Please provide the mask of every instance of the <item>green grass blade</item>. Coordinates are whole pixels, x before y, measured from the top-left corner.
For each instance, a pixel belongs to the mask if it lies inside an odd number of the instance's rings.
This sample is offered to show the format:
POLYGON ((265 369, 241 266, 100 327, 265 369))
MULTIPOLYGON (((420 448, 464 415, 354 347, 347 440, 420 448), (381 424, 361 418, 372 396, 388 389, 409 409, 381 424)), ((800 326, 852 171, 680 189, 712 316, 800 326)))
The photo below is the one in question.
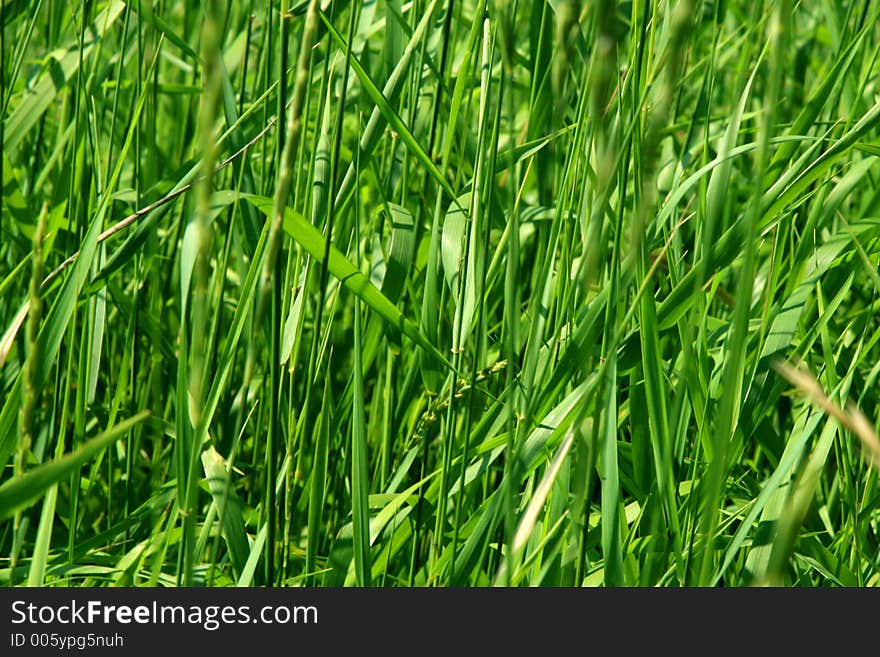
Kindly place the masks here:
POLYGON ((250 548, 246 534, 241 502, 231 485, 231 474, 225 461, 212 445, 200 454, 209 489, 221 519, 221 528, 235 572, 241 576, 245 574, 250 553, 250 548))
MULTIPOLYGON (((448 367, 452 367, 441 352, 422 335, 414 323, 406 319, 397 307, 354 265, 341 253, 331 245, 328 267, 329 272, 393 328, 399 331, 434 358, 448 367)), ((314 226, 290 208, 285 208, 283 223, 283 230, 319 262, 323 261, 324 245, 324 238, 314 226)), ((260 211, 269 216, 272 210, 272 199, 251 195, 243 196, 255 205, 260 211)))
POLYGON ((72 453, 36 467, 19 477, 7 481, 0 488, 0 519, 4 519, 32 503, 57 483, 66 477, 132 428, 148 417, 149 411, 144 411, 120 423, 88 441, 72 453))
MULTIPOLYGON (((403 142, 420 163, 451 198, 455 199, 457 196, 453 188, 421 146, 399 115, 392 107, 388 100, 378 88, 356 57, 351 57, 351 64, 366 92, 379 109, 392 129, 398 134, 403 142)), ((327 28, 329 33, 340 49, 345 50, 346 46, 345 41, 333 27, 322 11, 321 16, 327 28)))

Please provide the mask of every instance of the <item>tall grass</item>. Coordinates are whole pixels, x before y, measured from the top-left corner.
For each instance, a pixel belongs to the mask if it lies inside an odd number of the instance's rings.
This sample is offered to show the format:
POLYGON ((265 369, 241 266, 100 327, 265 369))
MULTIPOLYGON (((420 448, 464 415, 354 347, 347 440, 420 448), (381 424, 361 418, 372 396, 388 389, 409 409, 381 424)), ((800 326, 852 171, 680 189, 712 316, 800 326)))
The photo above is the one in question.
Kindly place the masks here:
POLYGON ((110 0, 79 4, 44 1, 3 3, 0 51, 0 129, 3 192, 0 216, 0 585, 613 586, 880 585, 880 501, 876 468, 880 322, 880 170, 880 6, 873 2, 677 2, 425 0, 187 3, 110 0))

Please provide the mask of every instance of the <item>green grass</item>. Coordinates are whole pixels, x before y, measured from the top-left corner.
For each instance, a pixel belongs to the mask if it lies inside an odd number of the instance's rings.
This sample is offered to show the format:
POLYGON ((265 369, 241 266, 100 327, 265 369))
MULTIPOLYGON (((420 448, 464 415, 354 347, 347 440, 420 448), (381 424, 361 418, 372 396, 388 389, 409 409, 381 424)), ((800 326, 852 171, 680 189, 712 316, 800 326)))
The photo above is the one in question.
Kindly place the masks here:
POLYGON ((200 3, 11 1, 1 5, 0 124, 2 191, 0 226, 0 584, 48 586, 490 586, 872 586, 880 584, 880 494, 877 478, 880 353, 880 4, 867 0, 677 2, 421 0, 200 3))

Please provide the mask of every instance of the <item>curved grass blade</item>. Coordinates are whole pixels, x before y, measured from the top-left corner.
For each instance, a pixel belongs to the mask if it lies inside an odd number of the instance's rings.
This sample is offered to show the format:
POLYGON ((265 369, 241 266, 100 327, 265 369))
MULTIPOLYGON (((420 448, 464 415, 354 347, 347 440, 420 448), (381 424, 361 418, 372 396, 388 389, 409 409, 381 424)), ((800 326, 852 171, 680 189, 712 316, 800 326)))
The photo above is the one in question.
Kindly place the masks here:
MULTIPOLYGON (((471 207, 471 192, 462 195, 457 199, 457 203, 450 204, 444 220, 441 238, 441 259, 445 279, 456 302, 461 284, 460 278, 464 264, 464 256, 466 239, 468 232, 468 217, 464 208, 471 207)), ((465 281, 465 291, 471 285, 473 281, 465 281)))
POLYGON ((415 251, 415 223, 412 215, 405 207, 392 203, 388 204, 392 227, 390 251, 386 264, 386 270, 381 286, 382 293, 391 301, 395 303, 399 300, 403 292, 415 251))
MULTIPOLYGON (((398 308, 353 264, 338 250, 331 245, 328 266, 328 271, 383 319, 437 360, 451 369, 451 365, 442 353, 421 334, 415 324, 405 318, 398 308)), ((324 238, 318 230, 301 215, 289 208, 285 208, 283 219, 283 230, 318 262, 323 262, 324 246, 324 238)), ((268 217, 272 211, 273 199, 254 195, 242 195, 268 217)))
POLYGON ((222 521, 221 530, 228 549, 234 570, 240 576, 245 573, 250 552, 250 548, 246 534, 241 502, 230 484, 230 472, 225 461, 212 445, 201 454, 202 463, 209 489, 222 521))
POLYGON ((0 487, 0 520, 10 517, 17 511, 27 506, 37 499, 52 486, 66 477, 104 448, 120 437, 149 416, 149 411, 143 411, 88 441, 75 451, 60 458, 39 466, 14 479, 9 480, 0 487))

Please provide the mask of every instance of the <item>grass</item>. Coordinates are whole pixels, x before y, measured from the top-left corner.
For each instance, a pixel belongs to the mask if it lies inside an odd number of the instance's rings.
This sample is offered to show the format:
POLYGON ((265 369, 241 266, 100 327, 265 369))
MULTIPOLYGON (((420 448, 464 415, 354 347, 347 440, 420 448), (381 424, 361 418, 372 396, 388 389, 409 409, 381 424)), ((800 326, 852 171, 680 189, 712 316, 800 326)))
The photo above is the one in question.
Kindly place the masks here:
POLYGON ((201 3, 39 0, 3 3, 0 51, 0 175, 0 584, 41 586, 595 586, 874 586, 880 584, 880 491, 877 486, 880 342, 880 5, 872 1, 677 2, 422 0, 201 3))

